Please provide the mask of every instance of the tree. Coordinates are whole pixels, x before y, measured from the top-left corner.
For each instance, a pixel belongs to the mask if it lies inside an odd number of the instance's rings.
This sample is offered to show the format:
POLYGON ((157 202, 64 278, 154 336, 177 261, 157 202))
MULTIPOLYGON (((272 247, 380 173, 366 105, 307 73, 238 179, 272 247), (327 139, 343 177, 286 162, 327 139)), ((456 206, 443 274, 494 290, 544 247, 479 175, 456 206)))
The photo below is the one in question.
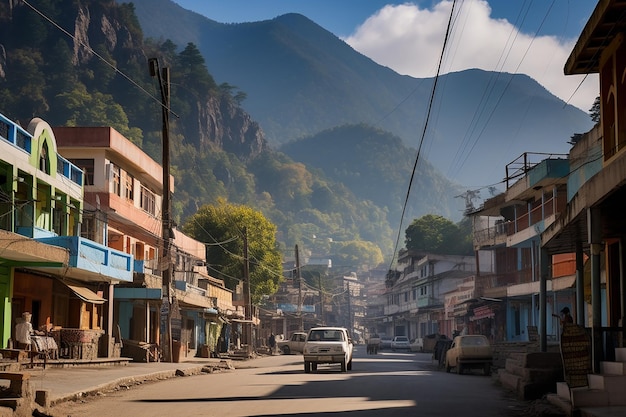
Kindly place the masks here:
POLYGON ((207 245, 206 255, 209 273, 224 280, 228 288, 233 289, 244 279, 244 231, 247 232, 250 287, 252 302, 259 303, 264 295, 270 295, 276 292, 280 283, 283 279, 281 257, 276 240, 276 226, 266 219, 263 214, 247 206, 231 204, 220 198, 215 205, 205 205, 189 218, 183 228, 184 232, 207 245))
POLYGON ((414 220, 407 228, 405 232, 405 244, 407 249, 411 250, 441 254, 453 254, 464 255, 472 253, 471 230, 469 226, 469 222, 461 222, 459 226, 441 216, 429 214, 414 220))
POLYGON ((175 74, 179 75, 183 85, 189 89, 197 92, 202 96, 207 96, 211 90, 217 89, 217 86, 213 78, 208 71, 203 57, 196 45, 190 42, 187 45, 184 50, 180 52, 177 58, 177 64, 173 69, 175 74))
POLYGON ((340 266, 342 265, 357 267, 366 267, 365 269, 374 268, 384 261, 382 252, 378 246, 371 242, 357 240, 353 241, 337 243, 334 245, 339 247, 336 251, 337 255, 334 262, 340 266))
POLYGON ((589 111, 590 116, 593 122, 597 124, 600 120, 600 98, 601 97, 597 96, 590 110, 589 111))

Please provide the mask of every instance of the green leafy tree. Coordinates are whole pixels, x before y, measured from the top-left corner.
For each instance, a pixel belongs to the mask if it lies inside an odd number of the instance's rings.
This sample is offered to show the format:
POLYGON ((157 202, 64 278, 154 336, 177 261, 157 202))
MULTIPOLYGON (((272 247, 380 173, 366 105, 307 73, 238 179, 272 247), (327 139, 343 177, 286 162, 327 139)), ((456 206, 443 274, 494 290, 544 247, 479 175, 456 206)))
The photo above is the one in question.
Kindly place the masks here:
POLYGON ((599 123, 600 121, 600 98, 598 95, 595 99, 589 112, 591 118, 594 123, 599 123))
POLYGON ((371 242, 354 240, 356 241, 342 242, 336 243, 332 246, 339 246, 335 248, 336 257, 334 256, 335 263, 339 265, 351 266, 355 268, 365 267, 363 268, 366 269, 373 268, 383 262, 383 256, 382 252, 378 246, 371 242))
POLYGON ((44 114, 50 109, 44 93, 45 85, 45 75, 41 69, 43 65, 43 59, 41 53, 33 49, 28 48, 15 50, 7 63, 11 71, 7 71, 7 87, 12 91, 16 101, 14 104, 16 108, 23 109, 23 114, 36 115, 44 114))
POLYGON ((471 230, 468 220, 460 227, 442 216, 429 214, 414 220, 407 228, 405 232, 405 244, 407 249, 417 251, 441 254, 451 254, 464 255, 472 253, 471 234, 471 230))
POLYGON ((67 119, 63 123, 68 126, 111 126, 130 140, 140 146, 142 134, 138 128, 129 128, 128 123, 128 119, 121 105, 115 102, 111 95, 96 92, 89 94, 84 85, 78 83, 73 90, 59 95, 59 100, 67 110, 67 119))
POLYGON ((180 74, 182 84, 190 90, 195 91, 206 98, 210 92, 216 90, 217 86, 213 78, 208 71, 203 57, 196 45, 190 42, 187 45, 184 50, 179 53, 174 71, 176 74, 180 74))
POLYGON ((215 205, 204 205, 192 216, 188 220, 183 228, 184 232, 207 245, 207 263, 209 267, 209 273, 224 280, 229 288, 233 289, 244 279, 244 232, 247 236, 250 288, 253 303, 259 303, 264 295, 270 295, 276 292, 282 279, 282 271, 281 256, 276 240, 276 226, 272 223, 261 213, 247 206, 232 204, 223 199, 219 199, 215 205))

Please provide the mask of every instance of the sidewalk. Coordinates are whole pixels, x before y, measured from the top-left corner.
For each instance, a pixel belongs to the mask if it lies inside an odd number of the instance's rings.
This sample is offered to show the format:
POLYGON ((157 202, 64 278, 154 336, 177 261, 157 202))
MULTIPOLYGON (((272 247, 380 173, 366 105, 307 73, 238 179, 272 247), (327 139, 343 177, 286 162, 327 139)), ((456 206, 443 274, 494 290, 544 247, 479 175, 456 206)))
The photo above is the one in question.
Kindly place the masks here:
POLYGON ((187 374, 198 374, 204 371, 210 372, 220 369, 234 369, 231 359, 203 358, 194 358, 177 363, 161 362, 140 363, 132 362, 126 365, 115 365, 92 367, 51 368, 37 368, 23 372, 30 374, 30 385, 34 399, 36 391, 47 391, 47 403, 51 405, 114 388, 120 386, 130 386, 140 382, 170 378, 176 376, 177 371, 181 371, 187 374))

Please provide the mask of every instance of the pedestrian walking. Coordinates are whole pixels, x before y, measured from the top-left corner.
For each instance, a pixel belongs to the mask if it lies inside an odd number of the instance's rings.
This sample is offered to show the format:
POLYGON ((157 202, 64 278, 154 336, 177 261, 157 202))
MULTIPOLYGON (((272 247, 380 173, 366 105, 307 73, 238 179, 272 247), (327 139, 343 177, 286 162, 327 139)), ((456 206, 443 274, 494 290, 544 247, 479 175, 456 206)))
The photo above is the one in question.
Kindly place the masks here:
POLYGON ((268 339, 268 344, 270 348, 270 351, 271 355, 274 355, 275 351, 276 343, 275 335, 272 333, 271 333, 268 339))

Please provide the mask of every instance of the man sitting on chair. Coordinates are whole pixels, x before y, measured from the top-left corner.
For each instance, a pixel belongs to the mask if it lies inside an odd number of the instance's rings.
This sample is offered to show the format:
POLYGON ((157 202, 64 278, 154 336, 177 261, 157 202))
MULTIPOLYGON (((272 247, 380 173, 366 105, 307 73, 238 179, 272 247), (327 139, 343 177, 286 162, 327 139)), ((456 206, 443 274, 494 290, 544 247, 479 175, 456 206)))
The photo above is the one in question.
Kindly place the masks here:
POLYGON ((32 350, 32 338, 33 328, 31 322, 32 315, 28 312, 24 312, 22 315, 22 319, 19 320, 16 326, 16 338, 19 344, 19 348, 26 350, 32 350))

